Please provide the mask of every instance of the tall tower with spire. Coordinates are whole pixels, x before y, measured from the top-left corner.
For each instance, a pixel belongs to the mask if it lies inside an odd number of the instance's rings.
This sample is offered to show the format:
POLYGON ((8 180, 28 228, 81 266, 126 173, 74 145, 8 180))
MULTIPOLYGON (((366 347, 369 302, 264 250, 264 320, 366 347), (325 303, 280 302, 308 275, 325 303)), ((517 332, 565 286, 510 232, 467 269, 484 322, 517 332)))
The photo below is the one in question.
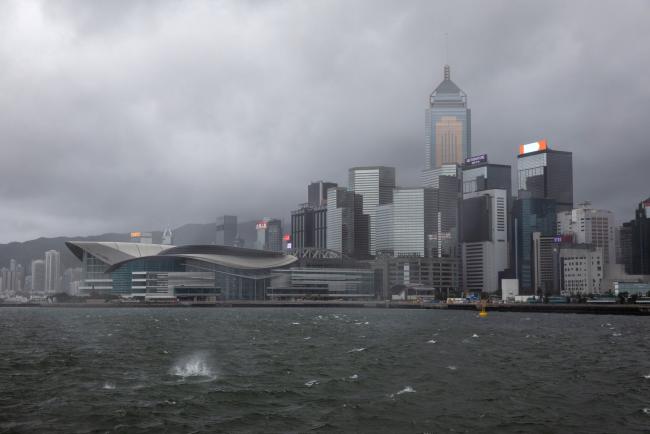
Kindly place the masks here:
POLYGON ((467 105, 467 96, 450 78, 450 65, 444 65, 444 78, 430 96, 429 106, 426 110, 425 132, 426 138, 426 169, 434 169, 446 164, 462 164, 463 160, 471 155, 471 112, 467 105))

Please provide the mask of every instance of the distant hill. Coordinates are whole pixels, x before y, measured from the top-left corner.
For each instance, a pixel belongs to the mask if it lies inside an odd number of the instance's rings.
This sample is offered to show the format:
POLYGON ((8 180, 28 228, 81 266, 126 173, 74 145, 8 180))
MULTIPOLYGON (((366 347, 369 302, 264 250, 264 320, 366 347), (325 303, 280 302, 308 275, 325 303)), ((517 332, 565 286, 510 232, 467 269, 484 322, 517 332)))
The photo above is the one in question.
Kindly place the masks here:
MULTIPOLYGON (((69 236, 50 238, 40 238, 23 242, 14 242, 6 244, 0 244, 0 267, 8 267, 10 260, 14 259, 25 267, 26 275, 30 273, 31 260, 44 258, 44 252, 48 250, 57 250, 61 252, 62 270, 80 265, 79 260, 65 247, 65 241, 75 240, 82 241, 107 241, 126 242, 130 241, 130 233, 107 233, 105 234, 82 237, 83 236, 69 236)), ((173 230, 173 245, 201 244, 212 244, 215 240, 215 223, 197 224, 187 224, 173 230)), ((238 223, 238 228, 240 235, 245 241, 245 247, 253 247, 256 238, 255 221, 238 223)), ((161 243, 162 231, 152 231, 153 243, 161 243)))

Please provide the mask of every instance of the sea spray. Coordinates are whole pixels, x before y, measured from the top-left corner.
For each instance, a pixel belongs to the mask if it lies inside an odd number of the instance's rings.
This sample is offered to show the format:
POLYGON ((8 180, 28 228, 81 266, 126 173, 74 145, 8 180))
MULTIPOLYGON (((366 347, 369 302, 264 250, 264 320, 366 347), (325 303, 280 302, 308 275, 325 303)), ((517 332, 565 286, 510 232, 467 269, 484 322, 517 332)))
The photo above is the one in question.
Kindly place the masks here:
POLYGON ((197 377, 203 377, 214 378, 216 377, 206 354, 202 352, 192 354, 188 357, 180 359, 179 361, 175 363, 170 372, 173 375, 184 378, 197 377))

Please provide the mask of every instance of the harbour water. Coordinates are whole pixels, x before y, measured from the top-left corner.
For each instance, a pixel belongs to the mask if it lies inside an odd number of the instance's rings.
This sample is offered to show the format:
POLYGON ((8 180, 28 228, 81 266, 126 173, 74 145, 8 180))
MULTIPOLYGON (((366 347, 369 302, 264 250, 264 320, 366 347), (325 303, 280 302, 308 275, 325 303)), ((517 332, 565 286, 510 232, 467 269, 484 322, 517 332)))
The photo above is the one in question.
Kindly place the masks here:
POLYGON ((75 308, 1 308, 0 313, 0 433, 49 432, 71 433, 110 432, 373 432, 497 432, 638 433, 650 431, 650 322, 644 317, 626 316, 491 312, 484 320, 472 311, 320 308, 168 308, 75 308))

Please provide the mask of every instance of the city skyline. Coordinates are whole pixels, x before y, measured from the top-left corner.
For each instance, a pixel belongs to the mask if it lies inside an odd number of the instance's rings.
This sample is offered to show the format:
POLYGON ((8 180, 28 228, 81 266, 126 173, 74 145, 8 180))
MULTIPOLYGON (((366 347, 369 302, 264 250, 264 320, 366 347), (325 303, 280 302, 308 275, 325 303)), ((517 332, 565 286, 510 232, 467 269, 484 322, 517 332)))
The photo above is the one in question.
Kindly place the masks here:
POLYGON ((645 167, 647 142, 642 119, 650 88, 643 75, 650 34, 643 24, 648 5, 605 3, 583 20, 573 20, 581 3, 523 6, 496 2, 492 14, 479 13, 464 5, 372 8, 368 2, 345 6, 345 14, 335 3, 318 11, 299 8, 229 4, 193 7, 156 4, 151 19, 135 29, 130 23, 144 16, 138 6, 120 7, 18 2, 0 5, 4 36, 0 45, 0 59, 8 66, 0 84, 7 92, 0 109, 0 133, 5 144, 0 171, 4 188, 0 193, 6 211, 0 218, 0 242, 21 241, 41 236, 82 235, 212 221, 218 215, 233 213, 245 219, 269 215, 286 218, 303 196, 303 185, 318 178, 345 184, 348 168, 360 165, 389 165, 397 168, 399 186, 419 186, 424 142, 422 120, 430 92, 441 82, 442 65, 451 64, 452 77, 469 96, 472 110, 472 154, 487 153, 493 163, 515 165, 518 144, 547 138, 550 147, 574 153, 574 202, 590 200, 596 208, 613 210, 618 223, 632 219, 636 204, 647 197, 645 167), (626 27, 606 35, 597 29, 621 12, 630 18, 626 27), (334 27, 346 32, 345 39, 322 40, 313 29, 334 27), (277 23, 302 23, 291 30, 277 30, 277 23), (604 49, 614 53, 613 62, 601 62, 604 49), (444 55, 444 33, 449 33, 449 56, 444 55), (242 28, 223 25, 230 19, 240 20, 242 28), (520 23, 536 21, 534 32, 520 23), (172 33, 183 43, 169 44, 172 33), (131 55, 121 50, 130 40, 131 55), (247 29, 258 38, 242 38, 247 29), (500 36, 487 30, 501 26, 500 36), (171 199, 180 205, 169 209, 171 199), (150 75, 153 70, 170 73, 150 75))

